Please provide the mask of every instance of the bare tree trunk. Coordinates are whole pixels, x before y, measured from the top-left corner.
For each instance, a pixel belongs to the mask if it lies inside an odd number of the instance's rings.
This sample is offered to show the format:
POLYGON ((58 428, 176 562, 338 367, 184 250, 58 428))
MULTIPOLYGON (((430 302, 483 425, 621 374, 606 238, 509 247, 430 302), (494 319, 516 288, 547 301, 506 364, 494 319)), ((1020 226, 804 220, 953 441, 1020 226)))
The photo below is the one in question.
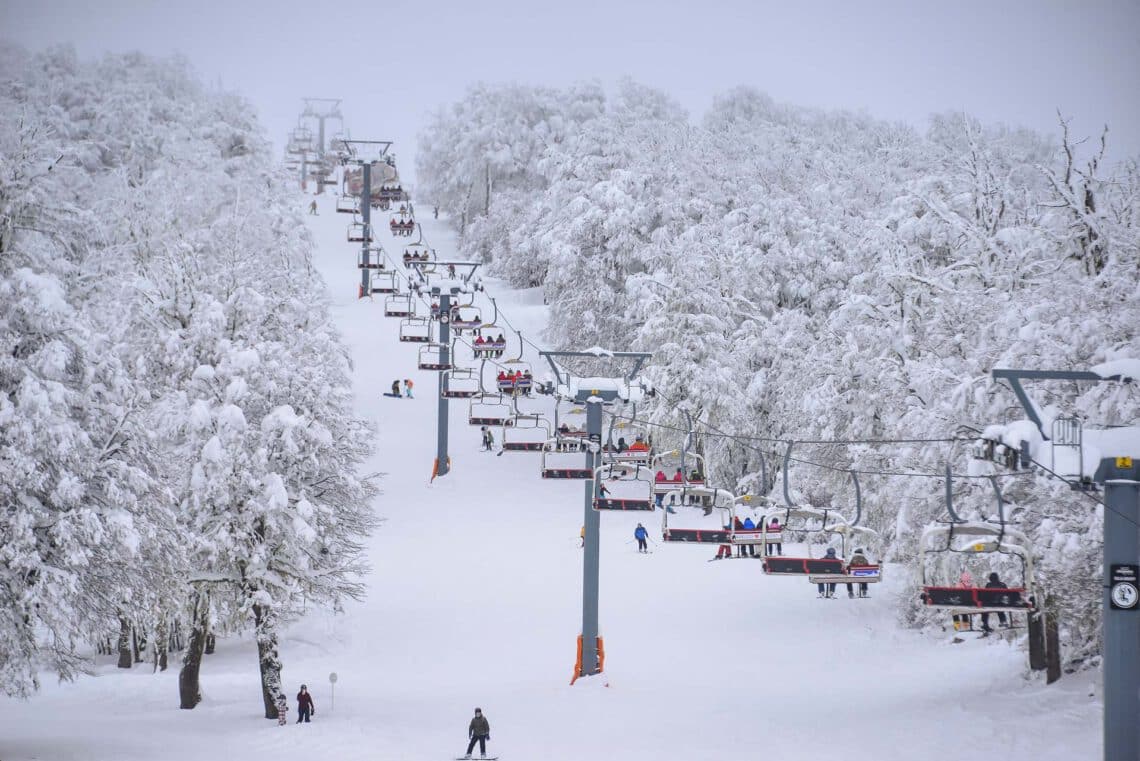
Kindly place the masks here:
POLYGON ((210 632, 207 636, 205 644, 205 654, 212 654, 215 652, 216 640, 214 632, 210 632))
POLYGON ((202 656, 208 631, 209 609, 209 597, 207 592, 195 590, 193 600, 190 640, 183 658, 183 665, 179 675, 180 709, 193 709, 201 700, 199 674, 202 656))
POLYGON ((130 669, 133 664, 131 645, 131 626, 129 620, 120 612, 120 630, 118 640, 118 667, 122 669, 130 669))
POLYGON ((254 604, 253 608, 262 690, 266 719, 278 719, 278 711, 276 705, 276 697, 281 691, 281 681, 280 677, 281 665, 277 648, 276 615, 271 607, 254 604))

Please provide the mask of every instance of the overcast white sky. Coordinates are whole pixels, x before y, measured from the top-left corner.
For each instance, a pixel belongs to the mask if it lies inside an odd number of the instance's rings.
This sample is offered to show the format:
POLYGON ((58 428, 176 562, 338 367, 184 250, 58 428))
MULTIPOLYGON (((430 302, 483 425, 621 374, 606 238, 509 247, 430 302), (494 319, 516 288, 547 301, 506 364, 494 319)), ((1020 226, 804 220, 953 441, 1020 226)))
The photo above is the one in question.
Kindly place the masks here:
POLYGON ((416 134, 431 109, 459 98, 468 84, 477 80, 561 85, 588 78, 611 84, 624 74, 669 92, 696 117, 704 112, 714 95, 740 83, 756 86, 779 100, 806 105, 864 110, 875 116, 923 126, 930 112, 962 109, 988 122, 1005 122, 1055 132, 1057 107, 1072 118, 1076 134, 1096 136, 1107 121, 1113 156, 1140 155, 1140 1, 961 0, 872 2, 640 1, 451 0, 320 3, 285 0, 149 2, 142 0, 0 0, 0 36, 34 49, 61 42, 73 43, 81 55, 137 50, 156 55, 184 54, 207 80, 241 92, 253 102, 277 145, 295 120, 303 95, 344 98, 343 111, 354 138, 393 139, 406 176, 411 168, 416 134))

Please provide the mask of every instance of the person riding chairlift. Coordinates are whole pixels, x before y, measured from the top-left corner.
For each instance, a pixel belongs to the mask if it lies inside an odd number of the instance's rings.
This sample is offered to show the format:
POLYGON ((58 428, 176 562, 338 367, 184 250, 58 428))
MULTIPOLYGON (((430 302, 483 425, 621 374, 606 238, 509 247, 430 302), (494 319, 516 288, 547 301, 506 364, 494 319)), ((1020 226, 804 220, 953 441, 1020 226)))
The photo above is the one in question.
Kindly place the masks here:
POLYGON ((682 470, 679 466, 676 470, 672 480, 673 483, 683 483, 684 479, 682 470))
POLYGON ((637 435, 635 441, 629 448, 630 452, 649 452, 649 447, 641 435, 637 435))

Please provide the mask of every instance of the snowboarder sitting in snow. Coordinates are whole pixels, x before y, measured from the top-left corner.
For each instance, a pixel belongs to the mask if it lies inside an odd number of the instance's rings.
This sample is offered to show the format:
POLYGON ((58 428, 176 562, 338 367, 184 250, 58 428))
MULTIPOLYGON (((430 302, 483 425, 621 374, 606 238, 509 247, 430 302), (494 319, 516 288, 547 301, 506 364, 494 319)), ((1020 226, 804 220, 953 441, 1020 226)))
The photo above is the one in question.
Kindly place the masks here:
POLYGON ((297 696, 299 719, 298 717, 297 723, 305 722, 309 724, 311 715, 315 715, 315 709, 312 698, 307 689, 306 685, 302 684, 300 691, 297 696))
POLYGON ((391 394, 388 395, 398 398, 402 397, 401 396, 400 381, 397 379, 392 382, 391 389, 391 394))
POLYGON ((480 708, 475 708, 475 714, 469 725, 469 735, 470 741, 466 753, 465 758, 469 759, 477 741, 479 743, 481 756, 486 757, 486 742, 490 740, 489 733, 489 722, 483 715, 480 708))

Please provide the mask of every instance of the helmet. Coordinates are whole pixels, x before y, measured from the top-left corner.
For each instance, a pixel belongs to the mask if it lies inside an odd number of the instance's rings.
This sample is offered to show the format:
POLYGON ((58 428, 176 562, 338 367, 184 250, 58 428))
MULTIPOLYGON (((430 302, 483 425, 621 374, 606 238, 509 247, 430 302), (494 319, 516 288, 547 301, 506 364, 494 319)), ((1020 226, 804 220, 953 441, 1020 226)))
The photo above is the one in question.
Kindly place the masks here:
POLYGON ((481 708, 477 707, 473 710, 476 714, 480 714, 481 712, 481 708))
POLYGON ((863 550, 859 548, 855 548, 854 553, 859 554, 863 554, 863 550))

